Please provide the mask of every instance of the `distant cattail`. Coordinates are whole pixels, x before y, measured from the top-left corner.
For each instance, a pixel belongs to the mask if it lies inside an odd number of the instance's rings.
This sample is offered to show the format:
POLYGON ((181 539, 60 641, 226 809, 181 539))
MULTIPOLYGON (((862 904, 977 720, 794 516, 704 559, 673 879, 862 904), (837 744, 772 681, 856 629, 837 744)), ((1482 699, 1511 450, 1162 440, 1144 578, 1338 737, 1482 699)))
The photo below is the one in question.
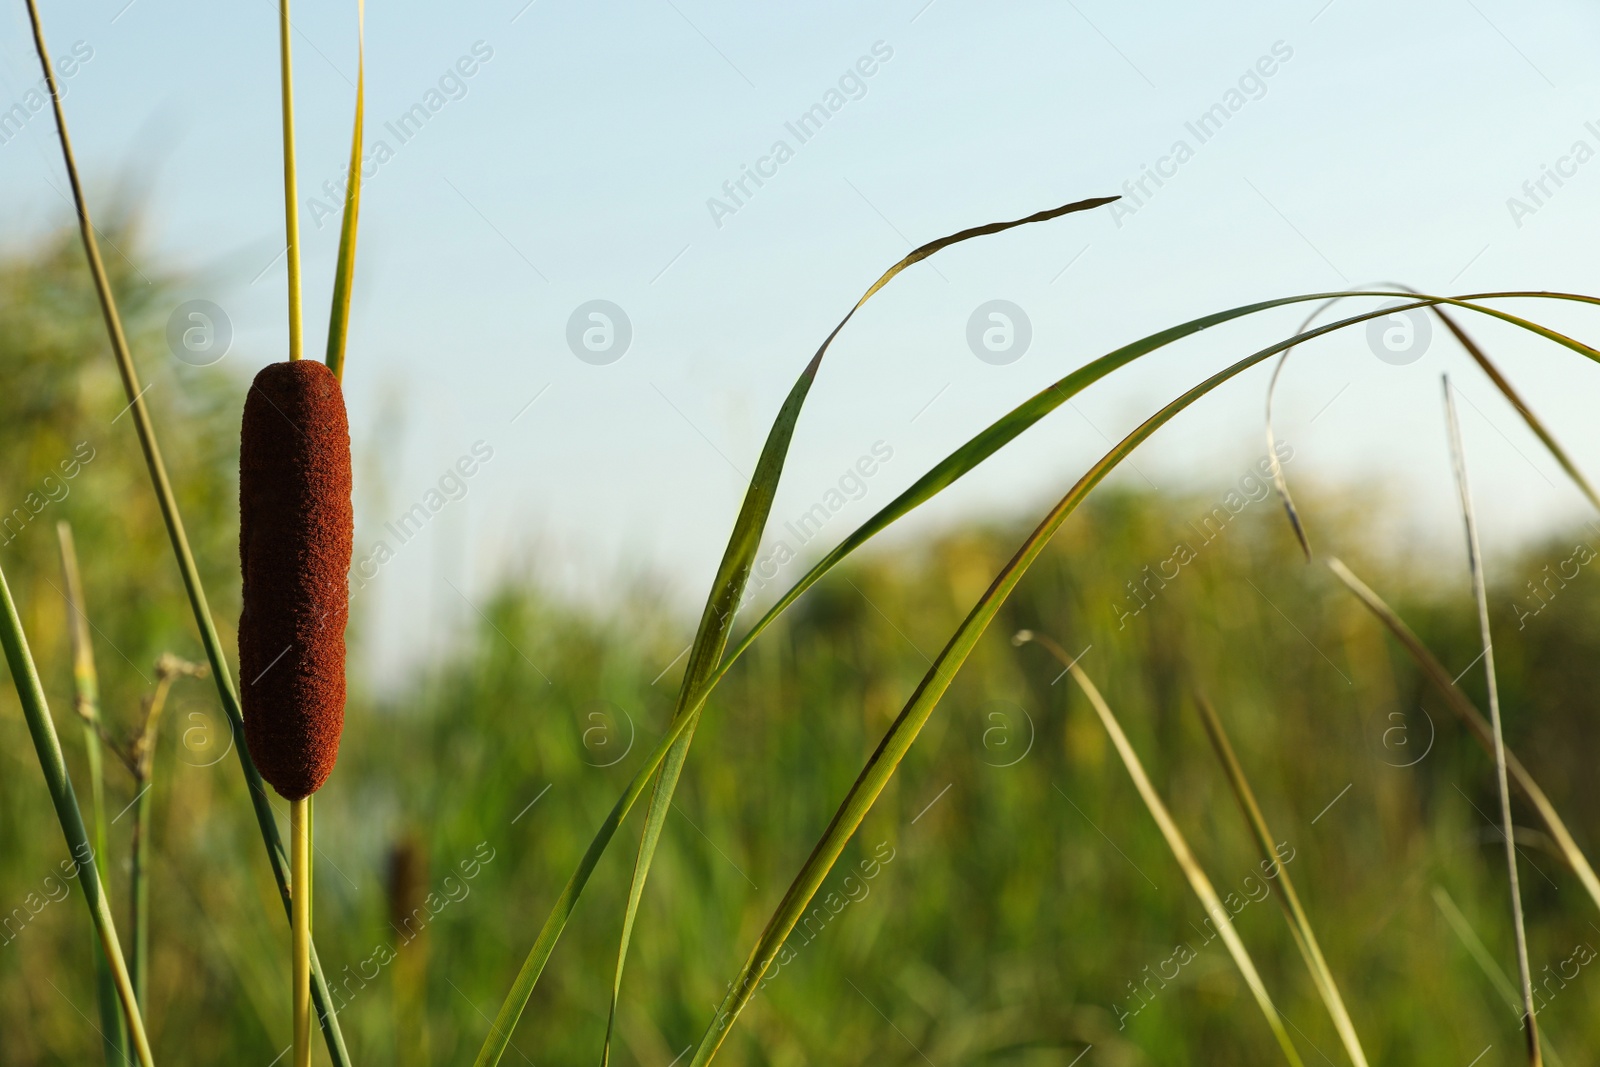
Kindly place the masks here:
POLYGON ((261 774, 285 799, 298 800, 320 789, 335 764, 343 719, 345 695, 345 629, 348 612, 348 576, 353 540, 352 486, 349 429, 340 384, 325 363, 306 359, 268 365, 255 377, 245 402, 241 434, 240 483, 243 602, 239 631, 242 704, 249 752, 261 774))
POLYGON ((426 894, 428 860, 425 849, 414 835, 407 834, 392 846, 388 855, 386 886, 391 925, 408 943, 420 933, 422 925, 417 922, 417 913, 426 916, 423 905, 426 894))

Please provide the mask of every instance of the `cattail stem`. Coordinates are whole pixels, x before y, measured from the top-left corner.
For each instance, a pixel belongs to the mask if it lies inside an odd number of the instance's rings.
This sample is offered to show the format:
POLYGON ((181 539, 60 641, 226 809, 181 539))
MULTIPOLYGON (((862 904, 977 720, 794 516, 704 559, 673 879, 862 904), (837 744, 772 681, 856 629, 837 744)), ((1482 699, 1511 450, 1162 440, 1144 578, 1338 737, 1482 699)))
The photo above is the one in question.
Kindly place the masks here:
POLYGON ((311 842, 311 800, 310 796, 290 802, 290 818, 292 897, 293 1067, 311 1067, 311 1013, 310 978, 311 914, 312 892, 310 854, 311 842))
POLYGON ((288 283, 289 360, 300 360, 303 350, 301 300, 300 247, 297 208, 297 188, 295 158, 289 0, 280 0, 279 21, 280 43, 280 67, 286 240, 288 283))

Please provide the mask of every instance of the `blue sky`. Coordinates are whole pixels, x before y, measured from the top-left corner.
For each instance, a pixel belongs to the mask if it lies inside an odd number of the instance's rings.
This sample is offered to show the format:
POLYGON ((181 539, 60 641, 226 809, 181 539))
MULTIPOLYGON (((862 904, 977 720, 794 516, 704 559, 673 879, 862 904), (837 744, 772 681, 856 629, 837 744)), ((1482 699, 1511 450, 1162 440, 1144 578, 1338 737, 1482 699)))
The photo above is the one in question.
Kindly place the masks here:
MULTIPOLYGON (((1600 100, 1591 63, 1600 13, 1585 5, 1468 0, 1396 6, 1357 0, 1279 4, 820 3, 784 8, 682 0, 371 4, 367 13, 368 148, 388 147, 366 188, 347 384, 360 467, 358 561, 480 441, 491 453, 365 587, 387 655, 366 660, 376 670, 467 625, 495 574, 524 566, 573 595, 604 596, 623 575, 654 574, 688 607, 703 596, 769 421, 800 368, 861 291, 908 248, 950 231, 1091 196, 1130 193, 1131 209, 1078 215, 951 249, 899 278, 841 334, 812 393, 775 511, 775 530, 817 505, 875 446, 887 451, 800 554, 837 539, 971 434, 1040 387, 1118 344, 1202 313, 1269 297, 1395 280, 1443 294, 1513 288, 1600 291, 1593 250, 1600 167, 1600 100), (623 309, 632 339, 613 363, 583 361, 567 342, 573 312, 597 299, 623 309), (1012 363, 980 360, 968 343, 969 319, 995 299, 1022 309, 1032 340, 1012 363), (817 104, 829 116, 802 141, 790 127, 817 104), (429 117, 402 140, 393 126, 418 104, 429 117)), ((224 308, 236 336, 217 373, 245 373, 286 353, 274 4, 44 3, 54 51, 93 50, 65 84, 79 159, 102 198, 120 172, 147 182, 154 255, 201 273, 194 293, 224 308)), ((1491 551, 1584 513, 1552 462, 1440 332, 1415 362, 1392 366, 1355 330, 1300 352, 1284 377, 1279 429, 1295 446, 1294 477, 1370 494, 1375 518, 1442 552, 1459 552, 1439 399, 1439 373, 1456 377, 1491 551)), ((905 526, 905 539, 969 518, 1034 515, 1145 415, 1218 367, 1293 330, 1293 309, 1219 329, 1131 368, 1065 407, 905 526)), ((355 71, 355 5, 299 2, 293 11, 309 352, 320 351, 338 229, 311 200, 344 169, 355 71)), ((1262 456, 1263 367, 1164 429, 1119 480, 1220 494, 1262 456)), ((1600 371, 1509 330, 1483 325, 1480 338, 1580 458, 1600 451, 1584 388, 1600 371)), ((14 242, 69 219, 46 113, 0 145, 6 232, 14 242)), ((20 4, 0 24, 0 105, 22 100, 37 74, 20 4)), ((1594 315, 1529 304, 1527 312, 1593 340, 1594 315)), ((148 377, 171 373, 170 354, 139 353, 148 377)))

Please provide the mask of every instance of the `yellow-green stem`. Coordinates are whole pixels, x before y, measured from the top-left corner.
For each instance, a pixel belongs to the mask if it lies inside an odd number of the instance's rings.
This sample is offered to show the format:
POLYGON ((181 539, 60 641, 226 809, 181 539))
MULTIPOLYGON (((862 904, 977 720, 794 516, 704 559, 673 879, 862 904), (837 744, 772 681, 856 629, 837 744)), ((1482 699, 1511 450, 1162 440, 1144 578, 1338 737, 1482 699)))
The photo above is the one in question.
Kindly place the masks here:
POLYGON ((40 680, 4 573, 0 570, 0 641, 66 842, 76 864, 79 882, 125 1016, 134 1057, 139 1067, 153 1067, 152 1055, 116 931, 109 901, 82 816, 40 680))
POLYGON ((311 834, 311 799, 308 797, 290 802, 291 871, 292 877, 292 949, 293 1067, 311 1067, 311 1024, 310 961, 312 897, 310 854, 311 834))
MULTIPOLYGON (((91 808, 94 818, 93 843, 96 864, 102 884, 110 884, 106 867, 107 845, 107 826, 97 671, 93 655, 80 572, 70 525, 64 521, 57 524, 73 656, 74 696, 75 709, 82 723, 86 757, 91 787, 91 808)), ((123 1067, 129 1058, 127 1028, 118 1003, 116 983, 109 963, 104 954, 97 954, 95 960, 102 1035, 108 1067, 123 1067)))
POLYGON ((280 0, 280 65, 286 246, 288 279, 289 360, 300 360, 303 351, 301 301, 300 249, 297 211, 297 191, 294 140, 294 128, 289 4, 287 0, 280 0))

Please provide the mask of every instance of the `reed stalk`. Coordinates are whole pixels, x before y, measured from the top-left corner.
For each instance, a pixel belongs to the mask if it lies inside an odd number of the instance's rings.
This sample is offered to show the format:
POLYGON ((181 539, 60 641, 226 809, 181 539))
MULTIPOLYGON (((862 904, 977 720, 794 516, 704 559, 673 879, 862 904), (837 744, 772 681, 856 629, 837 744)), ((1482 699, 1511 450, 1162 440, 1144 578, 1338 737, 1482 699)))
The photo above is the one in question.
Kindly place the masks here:
POLYGON ((129 1033, 133 1054, 140 1067, 153 1067, 153 1059, 145 1028, 115 927, 109 900, 64 758, 39 677, 4 571, 0 568, 0 640, 62 830, 73 859, 104 958, 110 968, 129 1033))
POLYGON ((147 1006, 146 992, 149 954, 149 883, 154 756, 160 719, 174 681, 183 676, 202 677, 206 668, 188 662, 170 653, 165 653, 157 660, 155 688, 142 702, 143 721, 126 757, 134 779, 133 825, 131 839, 130 896, 131 920, 130 970, 136 998, 142 1006, 147 1006))
POLYGON ((1451 386, 1447 375, 1443 381, 1445 405, 1452 458, 1466 534, 1469 566, 1482 644, 1501 822, 1501 830, 1504 841, 1529 1062, 1531 1067, 1541 1067, 1542 1061, 1532 986, 1511 807, 1507 764, 1482 557, 1475 514, 1466 470, 1464 450, 1451 386))
POLYGON ((1357 1067, 1368 1067, 1368 1062, 1336 981, 1327 963, 1288 870, 1276 854, 1273 835, 1218 715, 1207 698, 1197 692, 1195 701, 1207 734, 1228 778, 1238 804, 1263 859, 1270 867, 1279 892, 1275 895, 1283 909, 1299 950, 1351 1061, 1357 1067))
MULTIPOLYGON (((1472 734, 1481 747, 1493 757, 1494 743, 1490 726, 1438 659, 1389 605, 1345 564, 1336 557, 1328 557, 1325 562, 1329 569, 1354 595, 1394 636, 1457 718, 1472 734)), ((1546 794, 1514 753, 1507 749, 1506 760, 1512 782, 1538 813, 1557 849, 1596 907, 1600 909, 1600 879, 1546 794)))
MULTIPOLYGON (((102 884, 110 884, 106 866, 108 822, 106 815, 104 780, 104 760, 101 736, 105 729, 100 710, 97 667, 94 658, 84 594, 71 526, 63 521, 56 525, 69 618, 69 629, 73 658, 74 708, 81 721, 91 795, 91 808, 94 820, 93 841, 95 860, 102 884)), ((123 1067, 127 1060, 128 1037, 126 1023, 118 1005, 116 985, 110 965, 103 952, 95 955, 97 995, 102 1035, 108 1067, 123 1067)))
POLYGON ((1129 775, 1195 893, 1202 903, 1249 988, 1288 1062, 1296 1067, 1303 1067, 1303 1063, 1284 1026, 1284 1020, 1271 999, 1243 943, 1232 924, 1229 914, 1148 776, 1116 717, 1097 688, 1076 661, 1068 660, 1067 668, 1089 701, 1118 752, 1129 775))

